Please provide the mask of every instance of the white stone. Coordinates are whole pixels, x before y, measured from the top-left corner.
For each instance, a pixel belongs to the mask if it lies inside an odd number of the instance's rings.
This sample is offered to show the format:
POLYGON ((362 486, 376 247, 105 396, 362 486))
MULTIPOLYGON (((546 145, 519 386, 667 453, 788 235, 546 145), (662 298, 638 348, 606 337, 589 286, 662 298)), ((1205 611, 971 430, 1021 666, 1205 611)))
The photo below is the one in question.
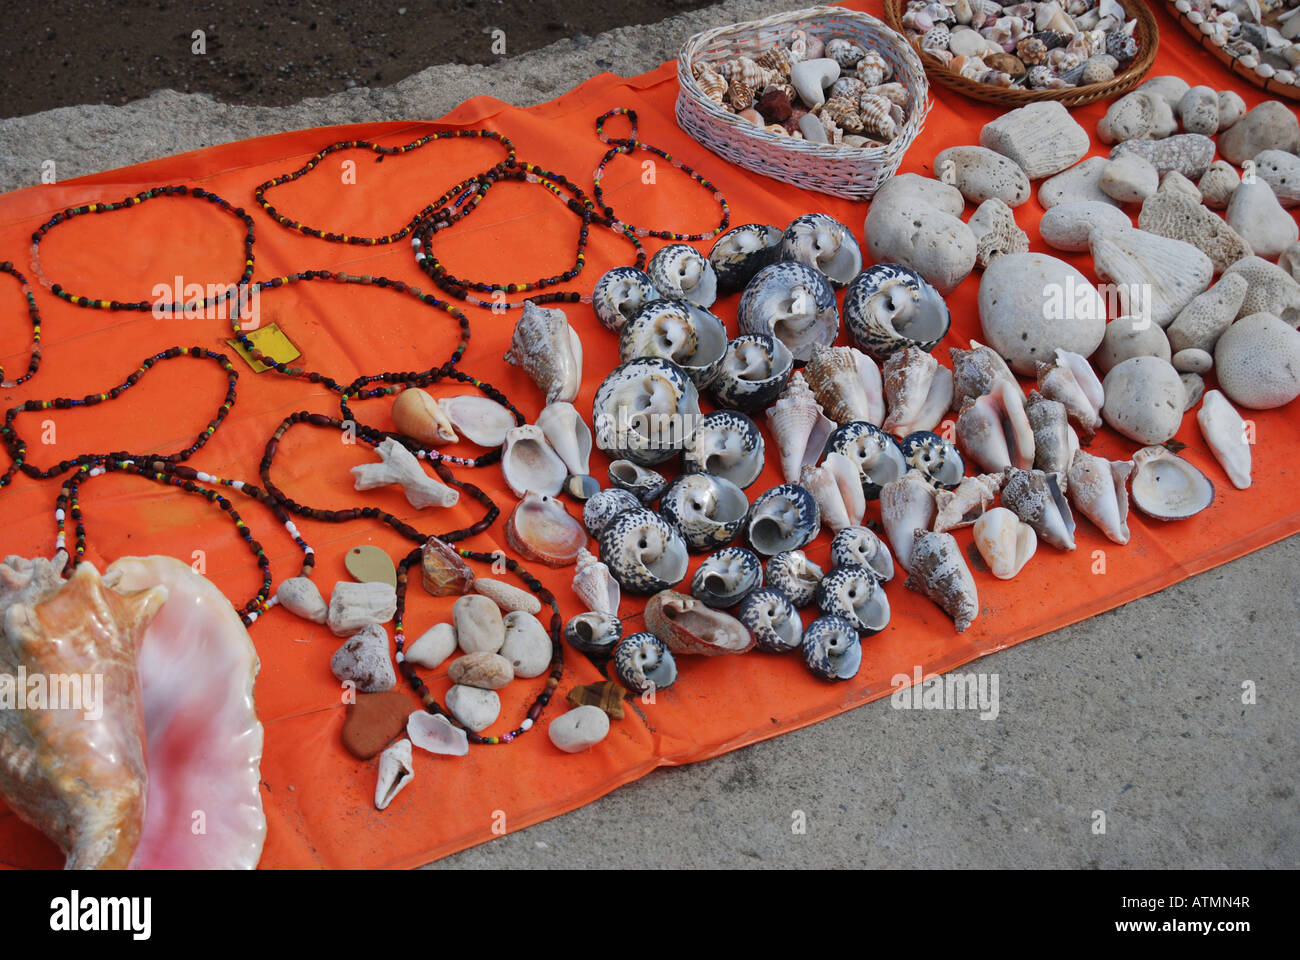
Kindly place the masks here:
POLYGON ((385 692, 396 686, 396 675, 390 654, 388 634, 384 627, 370 622, 344 643, 331 658, 331 671, 340 682, 353 682, 357 691, 365 693, 385 692))
POLYGON ((578 753, 588 749, 603 740, 609 734, 610 724, 608 715, 598 707, 593 705, 585 705, 574 708, 551 721, 548 727, 548 735, 555 746, 566 753, 578 753))
POLYGON ((1264 150, 1254 158, 1256 177, 1270 186, 1282 207, 1291 208, 1300 205, 1300 157, 1288 152, 1277 150, 1264 150))
POLYGON ((508 613, 504 618, 505 639, 499 654, 510 662, 517 677, 532 678, 540 676, 550 670, 553 648, 551 639, 542 623, 534 615, 521 611, 508 613))
POLYGON ((1168 361, 1152 356, 1138 356, 1124 361, 1116 366, 1106 375, 1103 385, 1105 399, 1102 409, 1102 415, 1107 424, 1128 438, 1143 444, 1162 444, 1174 436, 1180 426, 1185 407, 1185 391, 1180 376, 1168 361))
POLYGON ((281 583, 276 595, 280 605, 290 612, 302 618, 315 623, 324 623, 327 618, 328 608, 319 590, 313 581, 306 577, 299 576, 285 580, 281 583))
POLYGON ((1039 223, 1039 231, 1045 243, 1057 249, 1074 252, 1089 251, 1089 236, 1094 228, 1112 229, 1132 226, 1132 221, 1109 197, 1106 202, 1089 201, 1061 204, 1046 211, 1039 223))
POLYGON ((1059 174, 1044 181, 1039 188, 1038 199, 1045 210, 1062 204, 1086 202, 1097 202, 1117 206, 1119 202, 1101 189, 1101 178, 1110 161, 1102 157, 1091 157, 1059 174))
POLYGON ((405 651, 405 659, 415 665, 430 669, 437 668, 456 651, 457 643, 455 630, 451 623, 441 623, 433 626, 412 643, 405 651))
POLYGON ((453 606, 453 618, 457 643, 465 653, 485 652, 496 653, 500 651, 505 641, 505 629, 500 608, 490 599, 478 594, 469 594, 458 598, 453 606))
POLYGON ((389 622, 396 613, 396 593, 393 585, 374 581, 360 583, 340 580, 335 586, 331 595, 328 613, 328 624, 332 632, 339 636, 350 636, 369 624, 380 624, 389 622))
POLYGON ((1140 202, 1153 195, 1159 187, 1160 179, 1154 166, 1146 159, 1137 155, 1128 155, 1118 159, 1106 162, 1098 183, 1099 188, 1110 197, 1121 202, 1140 202))
POLYGON ((496 691, 482 689, 458 684, 451 687, 446 694, 446 704, 449 711, 469 730, 478 733, 492 725, 499 715, 501 707, 500 698, 496 691))
POLYGON ((1224 218, 1249 244, 1255 255, 1267 260, 1277 260, 1290 244, 1300 238, 1300 229, 1295 220, 1281 205, 1272 188, 1259 178, 1252 182, 1242 182, 1233 193, 1224 218))

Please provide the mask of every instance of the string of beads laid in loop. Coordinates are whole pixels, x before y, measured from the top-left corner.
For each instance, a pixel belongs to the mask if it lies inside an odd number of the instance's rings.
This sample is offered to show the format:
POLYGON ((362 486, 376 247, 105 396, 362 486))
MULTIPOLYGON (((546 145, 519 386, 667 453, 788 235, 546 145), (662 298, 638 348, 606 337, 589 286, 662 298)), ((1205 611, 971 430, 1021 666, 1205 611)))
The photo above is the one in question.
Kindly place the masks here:
POLYGON ((33 329, 29 361, 25 373, 13 380, 6 378, 4 369, 0 365, 0 388, 9 389, 17 387, 32 377, 39 369, 41 358, 41 319, 32 288, 24 275, 15 268, 13 262, 3 260, 0 264, 0 273, 8 274, 16 279, 26 300, 28 313, 33 329))

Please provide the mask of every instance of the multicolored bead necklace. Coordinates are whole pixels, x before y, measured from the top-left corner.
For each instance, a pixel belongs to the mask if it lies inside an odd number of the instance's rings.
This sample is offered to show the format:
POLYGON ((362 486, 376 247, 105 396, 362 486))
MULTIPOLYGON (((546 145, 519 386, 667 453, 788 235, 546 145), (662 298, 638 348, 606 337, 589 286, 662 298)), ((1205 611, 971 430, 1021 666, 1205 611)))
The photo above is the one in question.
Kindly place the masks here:
POLYGON ((384 236, 370 237, 323 231, 306 225, 281 214, 266 199, 267 191, 282 184, 294 181, 306 175, 330 154, 347 149, 368 150, 378 155, 376 162, 382 162, 385 157, 409 153, 437 140, 461 138, 484 138, 498 141, 506 150, 506 158, 492 170, 514 166, 516 153, 513 142, 498 132, 480 129, 438 131, 399 147, 384 147, 369 141, 340 141, 325 147, 295 171, 271 179, 257 186, 253 194, 260 206, 279 224, 302 234, 333 242, 361 245, 381 245, 396 242, 411 234, 422 222, 441 213, 449 219, 457 219, 463 214, 453 214, 443 209, 471 181, 463 181, 423 208, 403 228, 384 236))
POLYGON ((600 116, 595 123, 597 135, 604 142, 613 144, 599 162, 593 176, 595 201, 614 228, 628 227, 641 237, 650 236, 672 241, 687 242, 709 239, 717 236, 728 228, 730 220, 730 208, 725 198, 715 185, 694 170, 660 149, 637 139, 637 114, 629 108, 615 108, 600 116), (630 226, 620 219, 611 206, 605 203, 602 182, 607 164, 620 154, 632 154, 637 148, 659 156, 709 190, 721 206, 722 217, 718 226, 709 232, 688 234, 630 226), (617 116, 627 116, 631 125, 630 137, 613 138, 606 135, 604 128, 606 121, 617 116))
POLYGON ((8 274, 17 280, 26 299, 28 312, 33 328, 31 352, 26 372, 15 380, 6 379, 4 369, 0 366, 0 388, 10 389, 18 386, 30 379, 38 370, 41 358, 40 342, 41 338, 41 319, 32 288, 23 274, 18 271, 10 261, 2 261, 0 265, 0 273, 8 274))
POLYGON ((33 268, 39 281, 50 288, 53 294, 79 307, 107 310, 161 311, 174 315, 206 310, 234 297, 249 283, 254 269, 254 222, 246 212, 215 194, 196 187, 180 186, 155 187, 115 203, 94 203, 68 209, 56 214, 33 233, 31 251, 33 268), (244 269, 239 279, 210 296, 189 304, 177 302, 162 304, 147 300, 123 301, 89 297, 71 293, 45 276, 38 251, 41 242, 55 227, 87 214, 105 214, 136 206, 155 198, 164 196, 193 198, 206 201, 241 220, 247 229, 244 239, 244 269))

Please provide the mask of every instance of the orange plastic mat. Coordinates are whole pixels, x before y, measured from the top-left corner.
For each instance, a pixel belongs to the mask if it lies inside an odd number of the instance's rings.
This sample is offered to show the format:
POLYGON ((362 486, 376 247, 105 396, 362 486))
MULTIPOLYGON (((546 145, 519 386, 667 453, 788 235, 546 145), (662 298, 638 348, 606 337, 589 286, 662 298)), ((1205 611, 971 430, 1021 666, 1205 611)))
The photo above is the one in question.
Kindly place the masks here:
MULTIPOLYGON (((474 748, 466 758, 416 757, 416 780, 385 813, 373 809, 375 763, 354 761, 339 744, 344 708, 328 662, 339 640, 277 608, 250 630, 263 661, 256 694, 266 736, 262 770, 268 830, 263 867, 412 867, 576 808, 660 766, 692 763, 823 719, 888 694, 895 674, 937 673, 1128 602, 1300 530, 1295 494, 1300 432, 1295 403, 1281 410, 1251 414, 1257 425, 1254 487, 1236 492, 1208 452, 1190 415, 1177 438, 1217 487, 1216 504, 1193 520, 1165 525, 1132 515, 1132 544, 1117 548, 1082 519, 1075 553, 1044 548, 1013 583, 977 571, 982 613, 963 636, 933 604, 893 582, 891 627, 865 643, 863 669, 851 683, 829 684, 813 679, 797 657, 679 658, 680 680, 649 706, 636 701, 600 747, 573 757, 555 750, 541 728, 564 709, 569 687, 602 679, 585 657, 567 649, 565 679, 537 729, 510 745, 474 748)), ((358 137, 398 146, 439 127, 487 127, 513 138, 520 158, 566 174, 586 190, 603 151, 592 121, 610 107, 630 106, 640 114, 641 136, 712 178, 731 203, 732 221, 783 224, 806 211, 825 210, 861 234, 866 206, 811 193, 730 167, 683 134, 673 121, 674 65, 637 77, 598 76, 549 104, 520 110, 480 96, 435 123, 386 123, 301 131, 230 144, 0 197, 0 255, 28 273, 31 230, 67 205, 116 200, 159 184, 196 184, 252 211, 256 221, 256 280, 315 267, 385 275, 430 288, 405 242, 383 247, 345 246, 292 234, 255 208, 253 185, 293 169, 330 142, 358 137)), ((40 248, 47 274, 76 292, 103 298, 150 299, 156 283, 233 281, 241 269, 240 224, 195 200, 163 198, 108 216, 84 216, 54 230, 40 248)), ((314 282, 265 292, 261 318, 278 323, 304 352, 301 363, 345 383, 365 372, 423 369, 447 358, 456 340, 452 320, 392 291, 314 282)), ((358 151, 333 154, 310 175, 273 191, 272 201, 284 214, 325 229, 362 234, 389 233, 460 178, 498 162, 499 146, 462 138, 382 161, 358 151), (355 184, 342 182, 345 160, 355 160, 355 184)), ((91 561, 101 568, 119 555, 165 553, 193 562, 202 550, 208 576, 236 603, 254 594, 259 580, 246 547, 220 513, 201 499, 131 477, 109 476, 86 483, 83 500, 91 561)), ((17 422, 39 467, 88 450, 170 451, 186 446, 221 403, 225 380, 212 363, 183 359, 160 365, 122 399, 89 409, 24 413, 17 422), (57 443, 39 442, 49 420, 57 443)), ((76 308, 38 288, 43 320, 43 365, 34 380, 0 397, 4 404, 108 390, 150 355, 177 344, 230 352, 223 320, 170 320, 76 308)), ((551 194, 531 184, 497 185, 473 216, 437 236, 437 248, 453 275, 518 282, 563 271, 571 263, 579 223, 551 194)), ((274 479, 289 496, 319 507, 379 505, 428 532, 466 526, 482 514, 469 497, 448 511, 414 512, 394 488, 357 495, 347 470, 371 459, 367 446, 342 446, 337 433, 302 427, 282 442, 274 479)), ((229 419, 190 464, 215 474, 256 480, 263 445, 280 419, 297 409, 336 415, 335 395, 237 362, 240 394, 229 419)), ((609 165, 607 198, 628 222, 683 232, 708 230, 716 223, 716 202, 685 176, 660 161, 650 184, 639 152, 609 165)), ((50 555, 58 482, 21 478, 0 493, 2 553, 50 555)), ((526 376, 502 360, 517 315, 470 310, 474 334, 460 368, 502 388, 531 419, 543 400, 526 376)), ((937 103, 902 169, 925 174, 939 149, 973 141, 997 110, 936 88, 937 103)), ((342 555, 355 544, 375 543, 399 558, 410 545, 375 520, 333 524, 297 521, 319 556, 316 580, 324 590, 346 576, 342 555)), ((1263 93, 1234 79, 1157 10, 1162 29, 1156 72, 1237 90, 1252 107, 1263 93)), ((585 343, 585 378, 577 406, 588 414, 596 388, 617 359, 616 340, 583 304, 565 308, 585 343)), ((53 845, 0 806, 0 862, 15 867, 54 867, 62 862, 53 845)), ((0 281, 0 361, 9 372, 25 366, 29 328, 16 283, 0 281)), ((276 582, 297 572, 299 552, 268 510, 238 498, 236 504, 269 554, 276 582)), ((593 229, 586 269, 569 288, 587 293, 603 271, 633 258, 626 239, 593 229)), ((976 272, 949 298, 954 325, 936 355, 978 333, 976 272)), ((451 599, 434 600, 413 584, 406 621, 411 637, 449 615, 451 599)), ((515 728, 544 681, 512 683, 492 735, 515 728)), ((485 488, 507 513, 515 502, 496 468, 456 473, 485 488)), ((560 599, 566 618, 580 611, 569 587, 572 570, 535 570, 560 599)), ((1117 459, 1136 446, 1104 430, 1093 450, 1117 459)), ((357 405, 358 416, 381 427, 391 424, 383 399, 357 405)), ((1016 212, 1037 251, 1039 207, 1033 199, 1016 212)), ((500 522, 467 545, 485 552, 505 545, 500 522)), ((628 633, 638 628, 642 599, 624 597, 628 633)), ((1105 107, 1097 104, 1074 114, 1092 132, 1105 107)), ((781 480, 771 465, 750 490, 751 497, 781 480)), ((716 307, 734 333, 736 295, 716 307)), ((827 564, 829 537, 822 534, 807 552, 827 564)), ((442 669, 429 682, 440 698, 449 684, 442 669)), ((441 384, 436 396, 473 391, 459 384, 441 384)), ((608 462, 597 453, 591 471, 602 479, 608 462)), ((1089 257, 1070 258, 1091 277, 1089 257)))

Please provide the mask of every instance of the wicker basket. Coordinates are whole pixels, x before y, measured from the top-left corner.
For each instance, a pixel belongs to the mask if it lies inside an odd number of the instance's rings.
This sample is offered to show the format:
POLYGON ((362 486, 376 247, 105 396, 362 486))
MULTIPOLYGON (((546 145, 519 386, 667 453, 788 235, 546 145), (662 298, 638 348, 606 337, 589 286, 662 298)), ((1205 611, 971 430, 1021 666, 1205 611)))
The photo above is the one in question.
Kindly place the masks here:
POLYGON ((854 200, 868 200, 897 169, 906 150, 921 131, 930 106, 927 81, 919 57, 900 35, 869 14, 831 6, 820 6, 706 31, 687 40, 678 57, 679 92, 675 115, 681 128, 714 153, 748 170, 807 189, 854 200), (703 94, 690 68, 697 61, 712 62, 743 56, 756 57, 776 43, 788 45, 797 29, 822 40, 843 37, 880 54, 893 69, 894 80, 904 85, 911 97, 907 121, 893 142, 875 149, 816 143, 768 131, 718 106, 703 94))
MULTIPOLYGON (((1300 85, 1280 82, 1273 77, 1259 74, 1259 66, 1247 66, 1214 41, 1206 34, 1204 18, 1194 20, 1193 16, 1202 17, 1186 0, 1166 0, 1166 9, 1198 43, 1211 53, 1233 73, 1272 94, 1294 100, 1300 100, 1300 85)), ((1275 10, 1265 14, 1262 23, 1267 26, 1275 26, 1279 11, 1275 10)))
MULTIPOLYGON (((1136 23, 1135 35, 1139 43, 1139 52, 1128 68, 1109 81, 1057 90, 1052 89, 1038 90, 1001 87, 972 80, 961 76, 931 54, 922 52, 920 56, 931 79, 970 98, 993 103, 1006 108, 1018 108, 1033 102, 1055 100, 1070 108, 1082 106, 1129 92, 1142 81, 1153 65, 1158 47, 1158 29, 1152 12, 1142 0, 1120 0, 1126 11, 1136 23)), ((906 0, 884 0, 884 16, 890 26, 902 34, 903 30, 901 19, 906 9, 906 0)))

